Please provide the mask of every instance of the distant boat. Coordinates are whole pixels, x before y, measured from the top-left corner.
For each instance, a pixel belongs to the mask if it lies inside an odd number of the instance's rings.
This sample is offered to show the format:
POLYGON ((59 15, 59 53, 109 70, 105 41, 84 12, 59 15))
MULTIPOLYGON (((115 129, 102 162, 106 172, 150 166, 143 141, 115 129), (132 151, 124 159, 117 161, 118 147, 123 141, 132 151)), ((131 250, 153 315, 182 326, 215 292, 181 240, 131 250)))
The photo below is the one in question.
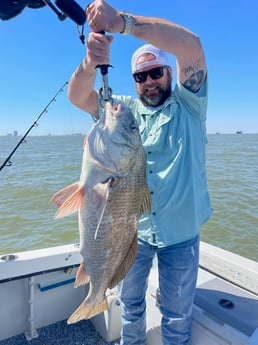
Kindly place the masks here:
POLYGON ((243 134, 243 132, 241 131, 236 131, 236 134, 243 134))

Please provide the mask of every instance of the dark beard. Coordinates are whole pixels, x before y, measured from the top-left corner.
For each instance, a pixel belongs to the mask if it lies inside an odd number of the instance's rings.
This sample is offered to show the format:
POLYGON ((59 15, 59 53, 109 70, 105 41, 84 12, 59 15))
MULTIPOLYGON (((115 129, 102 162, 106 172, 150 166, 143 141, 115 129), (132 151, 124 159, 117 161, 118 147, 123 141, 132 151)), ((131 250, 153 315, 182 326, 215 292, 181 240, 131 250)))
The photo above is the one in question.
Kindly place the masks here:
POLYGON ((145 94, 143 94, 139 95, 139 97, 142 102, 145 106, 157 107, 163 104, 166 100, 171 94, 171 84, 165 89, 160 89, 159 91, 159 95, 156 95, 158 96, 154 98, 150 98, 145 94))
POLYGON ((163 88, 165 89, 159 88, 159 94, 155 97, 150 97, 143 92, 142 94, 138 94, 139 97, 141 101, 145 106, 156 107, 157 107, 161 105, 165 102, 167 98, 171 96, 172 91, 171 86, 172 79, 171 76, 170 77, 168 73, 168 80, 167 85, 163 88))

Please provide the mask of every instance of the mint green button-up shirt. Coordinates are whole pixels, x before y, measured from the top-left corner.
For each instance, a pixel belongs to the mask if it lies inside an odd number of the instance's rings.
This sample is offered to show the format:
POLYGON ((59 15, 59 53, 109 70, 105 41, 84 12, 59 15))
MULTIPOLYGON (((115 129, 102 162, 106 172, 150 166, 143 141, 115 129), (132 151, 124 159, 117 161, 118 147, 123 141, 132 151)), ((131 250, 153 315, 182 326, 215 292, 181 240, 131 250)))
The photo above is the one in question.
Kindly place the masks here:
POLYGON ((202 224, 210 218, 212 211, 207 186, 205 166, 206 158, 206 149, 207 140, 206 133, 207 87, 206 82, 198 93, 193 93, 187 90, 182 84, 178 83, 171 97, 162 105, 150 110, 143 105, 140 100, 125 96, 114 96, 115 101, 120 101, 124 103, 131 109, 139 124, 140 132, 147 159, 147 181, 152 197, 152 213, 143 215, 139 221, 138 232, 139 238, 152 244, 162 247, 190 240, 198 235, 202 224))

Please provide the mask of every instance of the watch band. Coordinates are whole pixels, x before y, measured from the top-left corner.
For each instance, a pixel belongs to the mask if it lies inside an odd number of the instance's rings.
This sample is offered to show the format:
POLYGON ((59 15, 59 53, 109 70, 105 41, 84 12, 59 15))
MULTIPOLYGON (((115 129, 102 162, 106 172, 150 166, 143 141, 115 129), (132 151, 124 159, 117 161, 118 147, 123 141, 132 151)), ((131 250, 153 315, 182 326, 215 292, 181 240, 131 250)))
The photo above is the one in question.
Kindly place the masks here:
POLYGON ((120 14, 123 19, 125 23, 124 30, 121 32, 119 32, 123 35, 129 35, 131 32, 131 30, 134 18, 132 14, 125 11, 121 12, 120 14))

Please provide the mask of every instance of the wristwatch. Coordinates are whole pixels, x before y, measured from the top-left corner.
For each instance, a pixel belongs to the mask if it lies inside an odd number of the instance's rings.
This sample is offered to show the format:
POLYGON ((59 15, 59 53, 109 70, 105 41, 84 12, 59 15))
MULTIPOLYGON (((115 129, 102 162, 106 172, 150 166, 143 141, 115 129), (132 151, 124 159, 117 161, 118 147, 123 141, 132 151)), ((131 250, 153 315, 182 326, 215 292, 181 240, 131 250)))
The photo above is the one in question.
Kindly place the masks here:
POLYGON ((123 19, 125 23, 124 30, 121 32, 119 32, 123 35, 129 35, 131 31, 132 26, 134 18, 132 14, 125 11, 122 11, 120 14, 120 15, 123 19))

